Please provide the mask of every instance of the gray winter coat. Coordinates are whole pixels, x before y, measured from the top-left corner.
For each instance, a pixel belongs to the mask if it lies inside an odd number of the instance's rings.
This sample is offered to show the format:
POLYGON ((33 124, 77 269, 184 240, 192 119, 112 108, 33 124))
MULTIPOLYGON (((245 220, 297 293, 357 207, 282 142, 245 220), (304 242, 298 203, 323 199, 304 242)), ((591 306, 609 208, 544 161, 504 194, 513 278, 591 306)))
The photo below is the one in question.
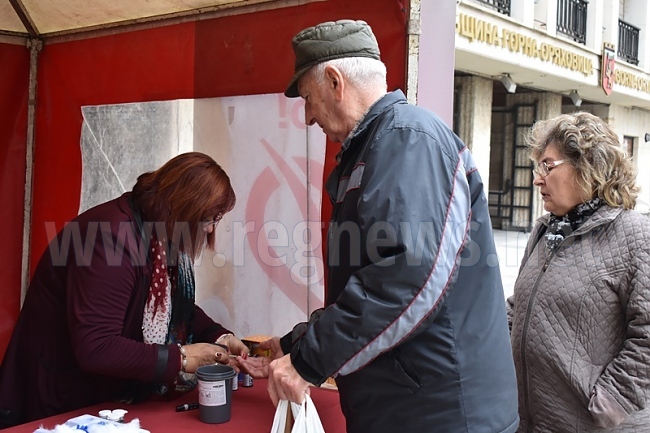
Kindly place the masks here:
POLYGON ((555 254, 550 254, 542 233, 547 227, 549 215, 542 217, 531 234, 513 296, 509 300, 513 352, 518 378, 521 423, 518 432, 650 432, 650 410, 646 409, 650 395, 650 219, 633 211, 602 206, 581 226, 561 243, 555 254))

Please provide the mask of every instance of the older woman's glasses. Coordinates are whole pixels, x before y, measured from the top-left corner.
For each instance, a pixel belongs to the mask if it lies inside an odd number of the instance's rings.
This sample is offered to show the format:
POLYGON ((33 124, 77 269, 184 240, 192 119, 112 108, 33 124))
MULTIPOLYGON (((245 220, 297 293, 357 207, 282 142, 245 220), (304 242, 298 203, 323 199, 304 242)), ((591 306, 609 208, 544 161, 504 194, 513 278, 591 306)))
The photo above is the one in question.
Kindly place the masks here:
POLYGON ((565 160, 558 160, 550 162, 543 161, 537 164, 537 167, 532 170, 534 176, 539 176, 544 179, 549 173, 553 169, 559 165, 565 162, 565 160))
POLYGON ((210 227, 208 226, 213 225, 216 229, 216 227, 223 217, 223 215, 222 213, 218 213, 212 220, 206 221, 203 222, 205 228, 210 227))

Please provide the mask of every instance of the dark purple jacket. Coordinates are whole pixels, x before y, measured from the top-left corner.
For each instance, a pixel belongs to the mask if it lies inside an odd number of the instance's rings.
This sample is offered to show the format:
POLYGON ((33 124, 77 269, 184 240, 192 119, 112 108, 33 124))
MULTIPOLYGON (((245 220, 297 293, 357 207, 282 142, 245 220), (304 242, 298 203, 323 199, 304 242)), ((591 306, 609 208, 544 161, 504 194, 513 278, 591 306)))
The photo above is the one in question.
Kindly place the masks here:
MULTIPOLYGON (((39 261, 0 370, 0 425, 25 422, 122 397, 142 388, 143 383, 173 383, 181 367, 179 347, 144 344, 142 333, 143 312, 151 273, 151 266, 138 255, 139 235, 129 203, 130 192, 119 198, 92 208, 78 216, 63 229, 51 243, 39 261)), ((196 305, 192 329, 195 342, 214 342, 219 335, 229 332, 210 318, 196 305)))

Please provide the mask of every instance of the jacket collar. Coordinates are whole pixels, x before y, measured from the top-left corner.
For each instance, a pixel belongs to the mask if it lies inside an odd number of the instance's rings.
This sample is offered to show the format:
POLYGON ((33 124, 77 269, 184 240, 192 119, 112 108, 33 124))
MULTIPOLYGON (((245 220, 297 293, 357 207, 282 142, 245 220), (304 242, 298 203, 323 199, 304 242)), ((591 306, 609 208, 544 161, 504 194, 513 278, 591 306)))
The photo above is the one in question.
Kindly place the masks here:
POLYGON ((383 96, 375 102, 361 118, 359 121, 342 144, 341 150, 336 157, 337 161, 340 161, 342 155, 349 147, 352 141, 358 136, 366 131, 371 123, 381 114, 394 104, 401 102, 406 102, 406 98, 402 91, 398 89, 383 96))
MULTIPOLYGON (((620 207, 613 207, 604 204, 573 233, 573 235, 581 235, 603 225, 607 224, 617 218, 618 216, 624 209, 620 207)), ((550 214, 546 214, 538 219, 538 222, 548 227, 550 216, 550 214)))

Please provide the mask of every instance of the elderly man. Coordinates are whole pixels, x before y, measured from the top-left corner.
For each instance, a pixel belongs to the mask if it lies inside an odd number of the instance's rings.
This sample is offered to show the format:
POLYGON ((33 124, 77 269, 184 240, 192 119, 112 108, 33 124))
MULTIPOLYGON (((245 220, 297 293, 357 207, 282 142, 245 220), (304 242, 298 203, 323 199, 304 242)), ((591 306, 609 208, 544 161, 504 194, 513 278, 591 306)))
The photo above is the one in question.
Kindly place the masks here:
MULTIPOLYGON (((318 124, 331 141, 343 143, 337 165, 325 185, 334 205, 328 238, 328 289, 326 307, 285 337, 266 342, 279 355, 268 367, 270 397, 300 402, 309 386, 322 384, 329 376, 335 377, 349 433, 442 432, 514 432, 518 424, 516 381, 510 345, 503 291, 483 184, 469 150, 434 113, 408 104, 401 90, 387 93, 385 65, 381 62, 378 44, 369 26, 362 21, 340 20, 305 29, 294 37, 295 73, 284 95, 304 98, 307 125, 318 124)), ((247 366, 252 370, 257 367, 252 359, 247 366)))

